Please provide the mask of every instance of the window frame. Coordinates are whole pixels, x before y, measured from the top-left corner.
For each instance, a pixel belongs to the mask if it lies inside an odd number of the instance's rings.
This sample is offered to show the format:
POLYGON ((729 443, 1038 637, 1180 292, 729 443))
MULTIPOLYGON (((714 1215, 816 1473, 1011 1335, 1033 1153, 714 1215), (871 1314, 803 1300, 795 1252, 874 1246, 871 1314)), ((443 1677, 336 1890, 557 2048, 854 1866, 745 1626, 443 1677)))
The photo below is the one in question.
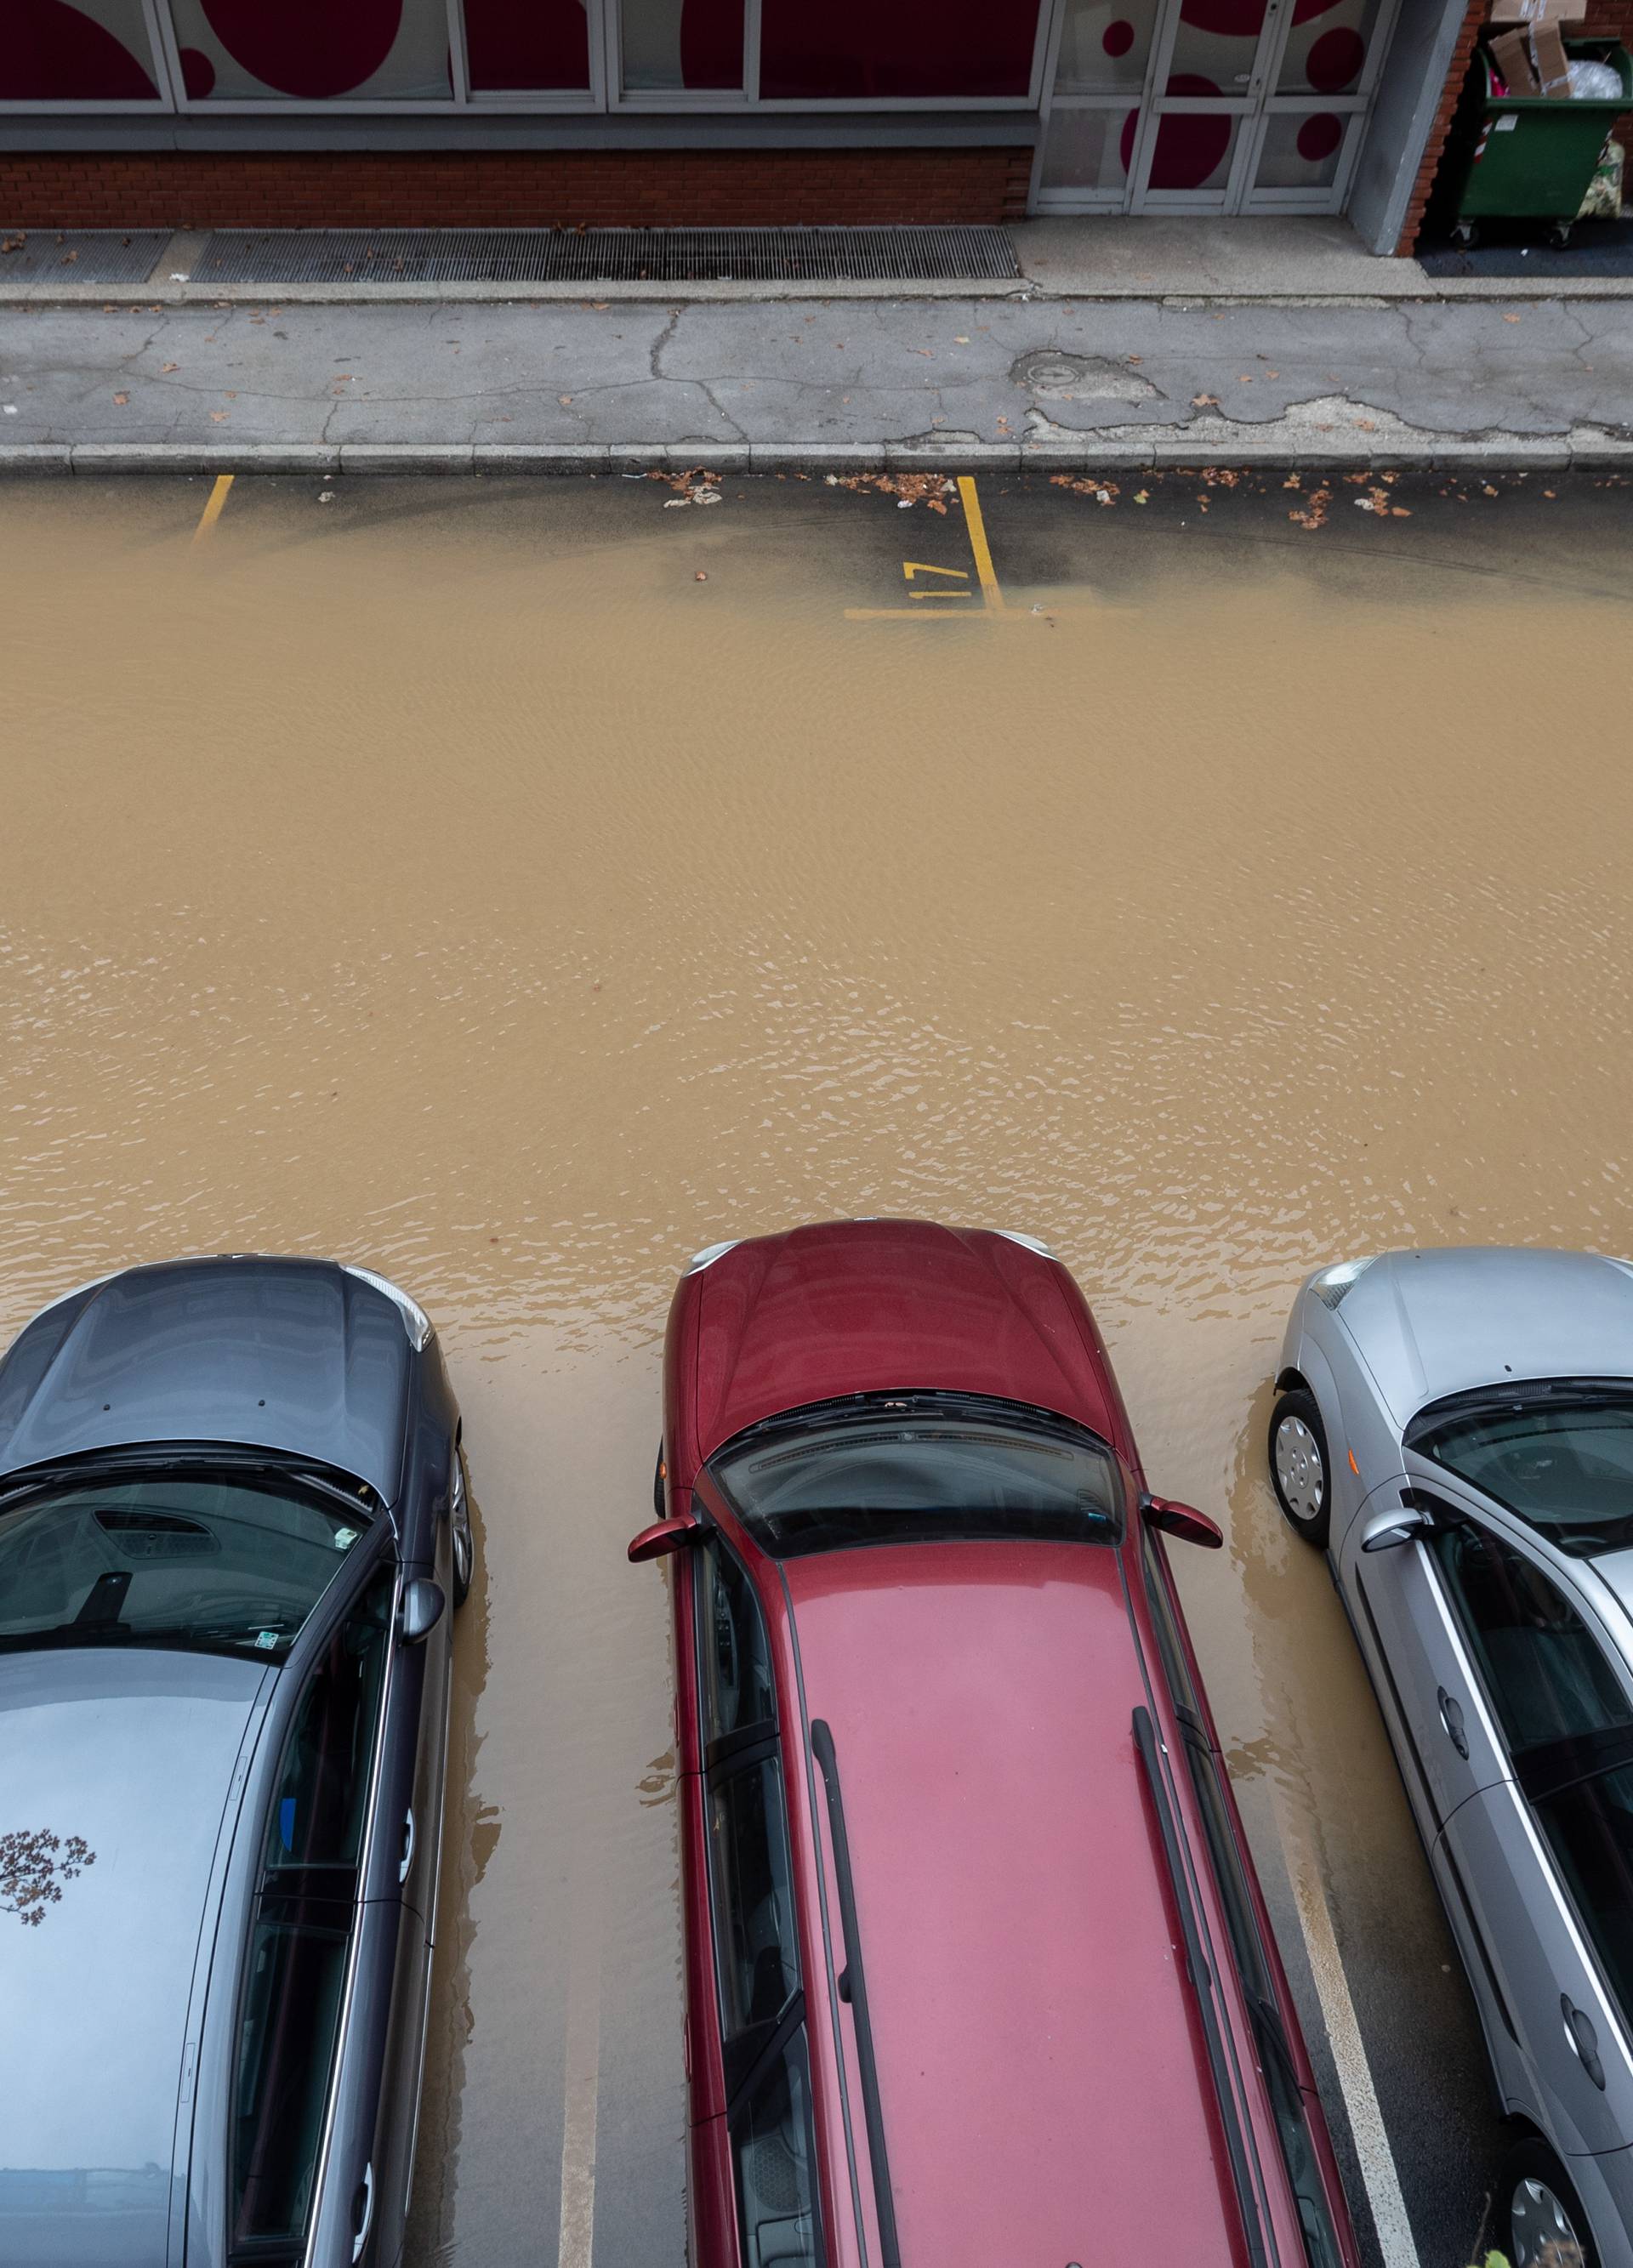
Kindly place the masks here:
MULTIPOLYGON (((713 2020, 720 2052, 723 2092, 722 2119, 732 2155, 733 2212, 739 2220, 738 2242, 743 2244, 739 2191, 739 2139, 743 2117, 759 2088, 795 2036, 805 2041, 807 2158, 810 2185, 810 2210, 817 2268, 827 2261, 816 2151, 808 2022, 808 1999, 798 1922, 796 1886, 783 1745, 780 1701, 774 1673, 771 1679, 772 1719, 709 1739, 708 1685, 704 1666, 706 1583, 694 1568, 691 1585, 696 1719, 704 1835, 700 1888, 707 1907, 709 1944, 714 1991, 713 2020), (790 1903, 790 1941, 794 1985, 769 2032, 740 2071, 733 2071, 732 2043, 727 2032, 722 1917, 713 1859, 713 1800, 719 1786, 770 1763, 781 1796, 781 1822, 790 1903)), ((769 1625, 747 1560, 700 1503, 706 1523, 698 1549, 724 1553, 741 1577, 770 1664, 769 1625)))
POLYGON ((345 2053, 362 1933, 358 1926, 378 1828, 378 1800, 386 1728, 392 1697, 404 1573, 396 1559, 388 1528, 383 1522, 373 1550, 364 1556, 352 1580, 316 1628, 303 1631, 301 1649, 283 1668, 298 1667, 289 1701, 270 1715, 261 1737, 270 1736, 270 1765, 262 1797, 248 1818, 252 1872, 240 1926, 237 1982, 233 1998, 225 2107, 224 2257, 227 2268, 292 2268, 303 2260, 329 2172, 336 2110, 336 2080, 345 2053), (251 1984, 250 1955, 267 1898, 293 1908, 292 1926, 313 1926, 326 1915, 344 1923, 346 1941, 343 1979, 324 2091, 322 2117, 305 2224, 298 2235, 234 2238, 239 2194, 236 2123, 240 2081, 240 2051, 251 1984), (329 1642, 358 1609, 371 1586, 388 1579, 391 1593, 385 1637, 386 1654, 368 1767, 365 1821, 352 1896, 345 1900, 267 1890, 267 1852, 288 1745, 329 1642))
POLYGON ((193 98, 186 91, 171 0, 139 0, 151 70, 159 92, 156 101, 96 100, 87 98, 0 101, 0 116, 28 117, 80 114, 274 119, 281 117, 392 118, 469 116, 473 113, 572 116, 737 114, 792 115, 907 114, 950 112, 1032 114, 1040 107, 1060 0, 1039 0, 1030 80, 1024 95, 1005 96, 763 99, 758 95, 761 0, 744 0, 744 77, 739 89, 625 91, 622 82, 622 0, 586 0, 590 83, 587 89, 483 90, 471 87, 462 0, 445 0, 452 87, 447 98, 299 98, 274 95, 193 98))

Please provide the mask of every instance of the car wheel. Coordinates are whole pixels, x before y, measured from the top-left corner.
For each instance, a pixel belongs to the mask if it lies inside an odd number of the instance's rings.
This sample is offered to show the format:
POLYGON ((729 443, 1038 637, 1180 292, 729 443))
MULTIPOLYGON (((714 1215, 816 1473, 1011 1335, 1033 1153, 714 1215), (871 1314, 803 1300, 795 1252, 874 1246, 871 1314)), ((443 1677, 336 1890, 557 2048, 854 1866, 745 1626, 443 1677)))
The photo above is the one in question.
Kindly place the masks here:
POLYGON ((1268 1451, 1271 1481, 1281 1508, 1297 1534, 1314 1548, 1326 1547, 1330 1521, 1330 1465, 1326 1439, 1318 1404, 1307 1390, 1297 1388, 1283 1393, 1276 1402, 1269 1424, 1268 1451))
POLYGON ((462 1449, 455 1445, 453 1476, 453 1499, 450 1514, 453 1571, 453 1602, 455 1610, 463 1605, 469 1594, 475 1572, 475 1546, 462 1449))
POLYGON ((1558 2157, 1546 2143, 1530 2137, 1515 2146, 1505 2163, 1501 2193, 1506 2201, 1507 2247, 1513 2268, 1600 2268, 1600 2259, 1579 2198, 1558 2157))

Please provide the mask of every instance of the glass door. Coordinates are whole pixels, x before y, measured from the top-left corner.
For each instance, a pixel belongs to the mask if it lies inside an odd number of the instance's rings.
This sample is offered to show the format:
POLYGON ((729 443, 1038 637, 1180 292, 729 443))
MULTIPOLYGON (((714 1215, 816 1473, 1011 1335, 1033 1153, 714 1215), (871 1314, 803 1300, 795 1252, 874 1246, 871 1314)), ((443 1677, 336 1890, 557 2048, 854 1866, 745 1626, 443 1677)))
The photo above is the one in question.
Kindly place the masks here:
POLYGON ((1057 0, 1045 82, 1049 91, 1033 200, 1037 211, 1235 213, 1274 210, 1320 213, 1341 210, 1399 0, 1057 0))

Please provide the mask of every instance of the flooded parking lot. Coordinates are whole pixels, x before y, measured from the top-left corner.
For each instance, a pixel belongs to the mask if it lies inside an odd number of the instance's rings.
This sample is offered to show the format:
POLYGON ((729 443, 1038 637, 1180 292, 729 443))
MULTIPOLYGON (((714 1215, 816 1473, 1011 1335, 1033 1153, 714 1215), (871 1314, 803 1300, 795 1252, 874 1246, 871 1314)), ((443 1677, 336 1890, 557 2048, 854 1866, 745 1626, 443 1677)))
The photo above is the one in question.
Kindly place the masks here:
POLYGON ((1390 2268, 1465 2268, 1498 2151, 1471 2011, 1363 1675, 1323 1568, 1281 1525, 1263 1470, 1270 1378, 1295 1285, 1316 1263, 1410 1242, 1551 1241, 1627 1253, 1632 807, 1622 712, 1633 576, 1625 491, 1558 480, 1331 483, 1272 476, 1058 483, 269 481, 23 483, 0 490, 0 597, 9 647, 0 941, 0 1329, 85 1278, 129 1262, 218 1248, 322 1252, 383 1268, 433 1312, 463 1405, 483 1565, 459 1638, 442 1938, 410 2258, 420 2268, 683 2262, 684 2106, 667 1603, 623 1555, 650 1504, 661 1326, 676 1270, 702 1243, 834 1214, 909 1212, 1043 1236, 1089 1291, 1112 1351, 1153 1483, 1222 1519, 1229 1550, 1176 1565, 1366 2239, 1390 2268))

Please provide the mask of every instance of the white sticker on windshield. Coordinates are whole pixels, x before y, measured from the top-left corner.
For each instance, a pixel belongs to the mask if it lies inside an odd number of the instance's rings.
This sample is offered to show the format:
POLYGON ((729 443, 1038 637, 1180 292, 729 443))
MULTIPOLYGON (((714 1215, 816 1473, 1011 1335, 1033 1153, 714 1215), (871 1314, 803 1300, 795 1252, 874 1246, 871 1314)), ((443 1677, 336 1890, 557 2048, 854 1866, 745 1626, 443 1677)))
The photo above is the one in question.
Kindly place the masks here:
POLYGON ((279 1642, 279 1632, 264 1629, 257 1634, 255 1643, 257 1647, 263 1650, 271 1650, 276 1648, 279 1642))
POLYGON ((356 1540, 359 1531, 349 1527, 342 1527, 336 1531, 334 1538, 334 1548, 340 1552, 348 1550, 356 1540))

